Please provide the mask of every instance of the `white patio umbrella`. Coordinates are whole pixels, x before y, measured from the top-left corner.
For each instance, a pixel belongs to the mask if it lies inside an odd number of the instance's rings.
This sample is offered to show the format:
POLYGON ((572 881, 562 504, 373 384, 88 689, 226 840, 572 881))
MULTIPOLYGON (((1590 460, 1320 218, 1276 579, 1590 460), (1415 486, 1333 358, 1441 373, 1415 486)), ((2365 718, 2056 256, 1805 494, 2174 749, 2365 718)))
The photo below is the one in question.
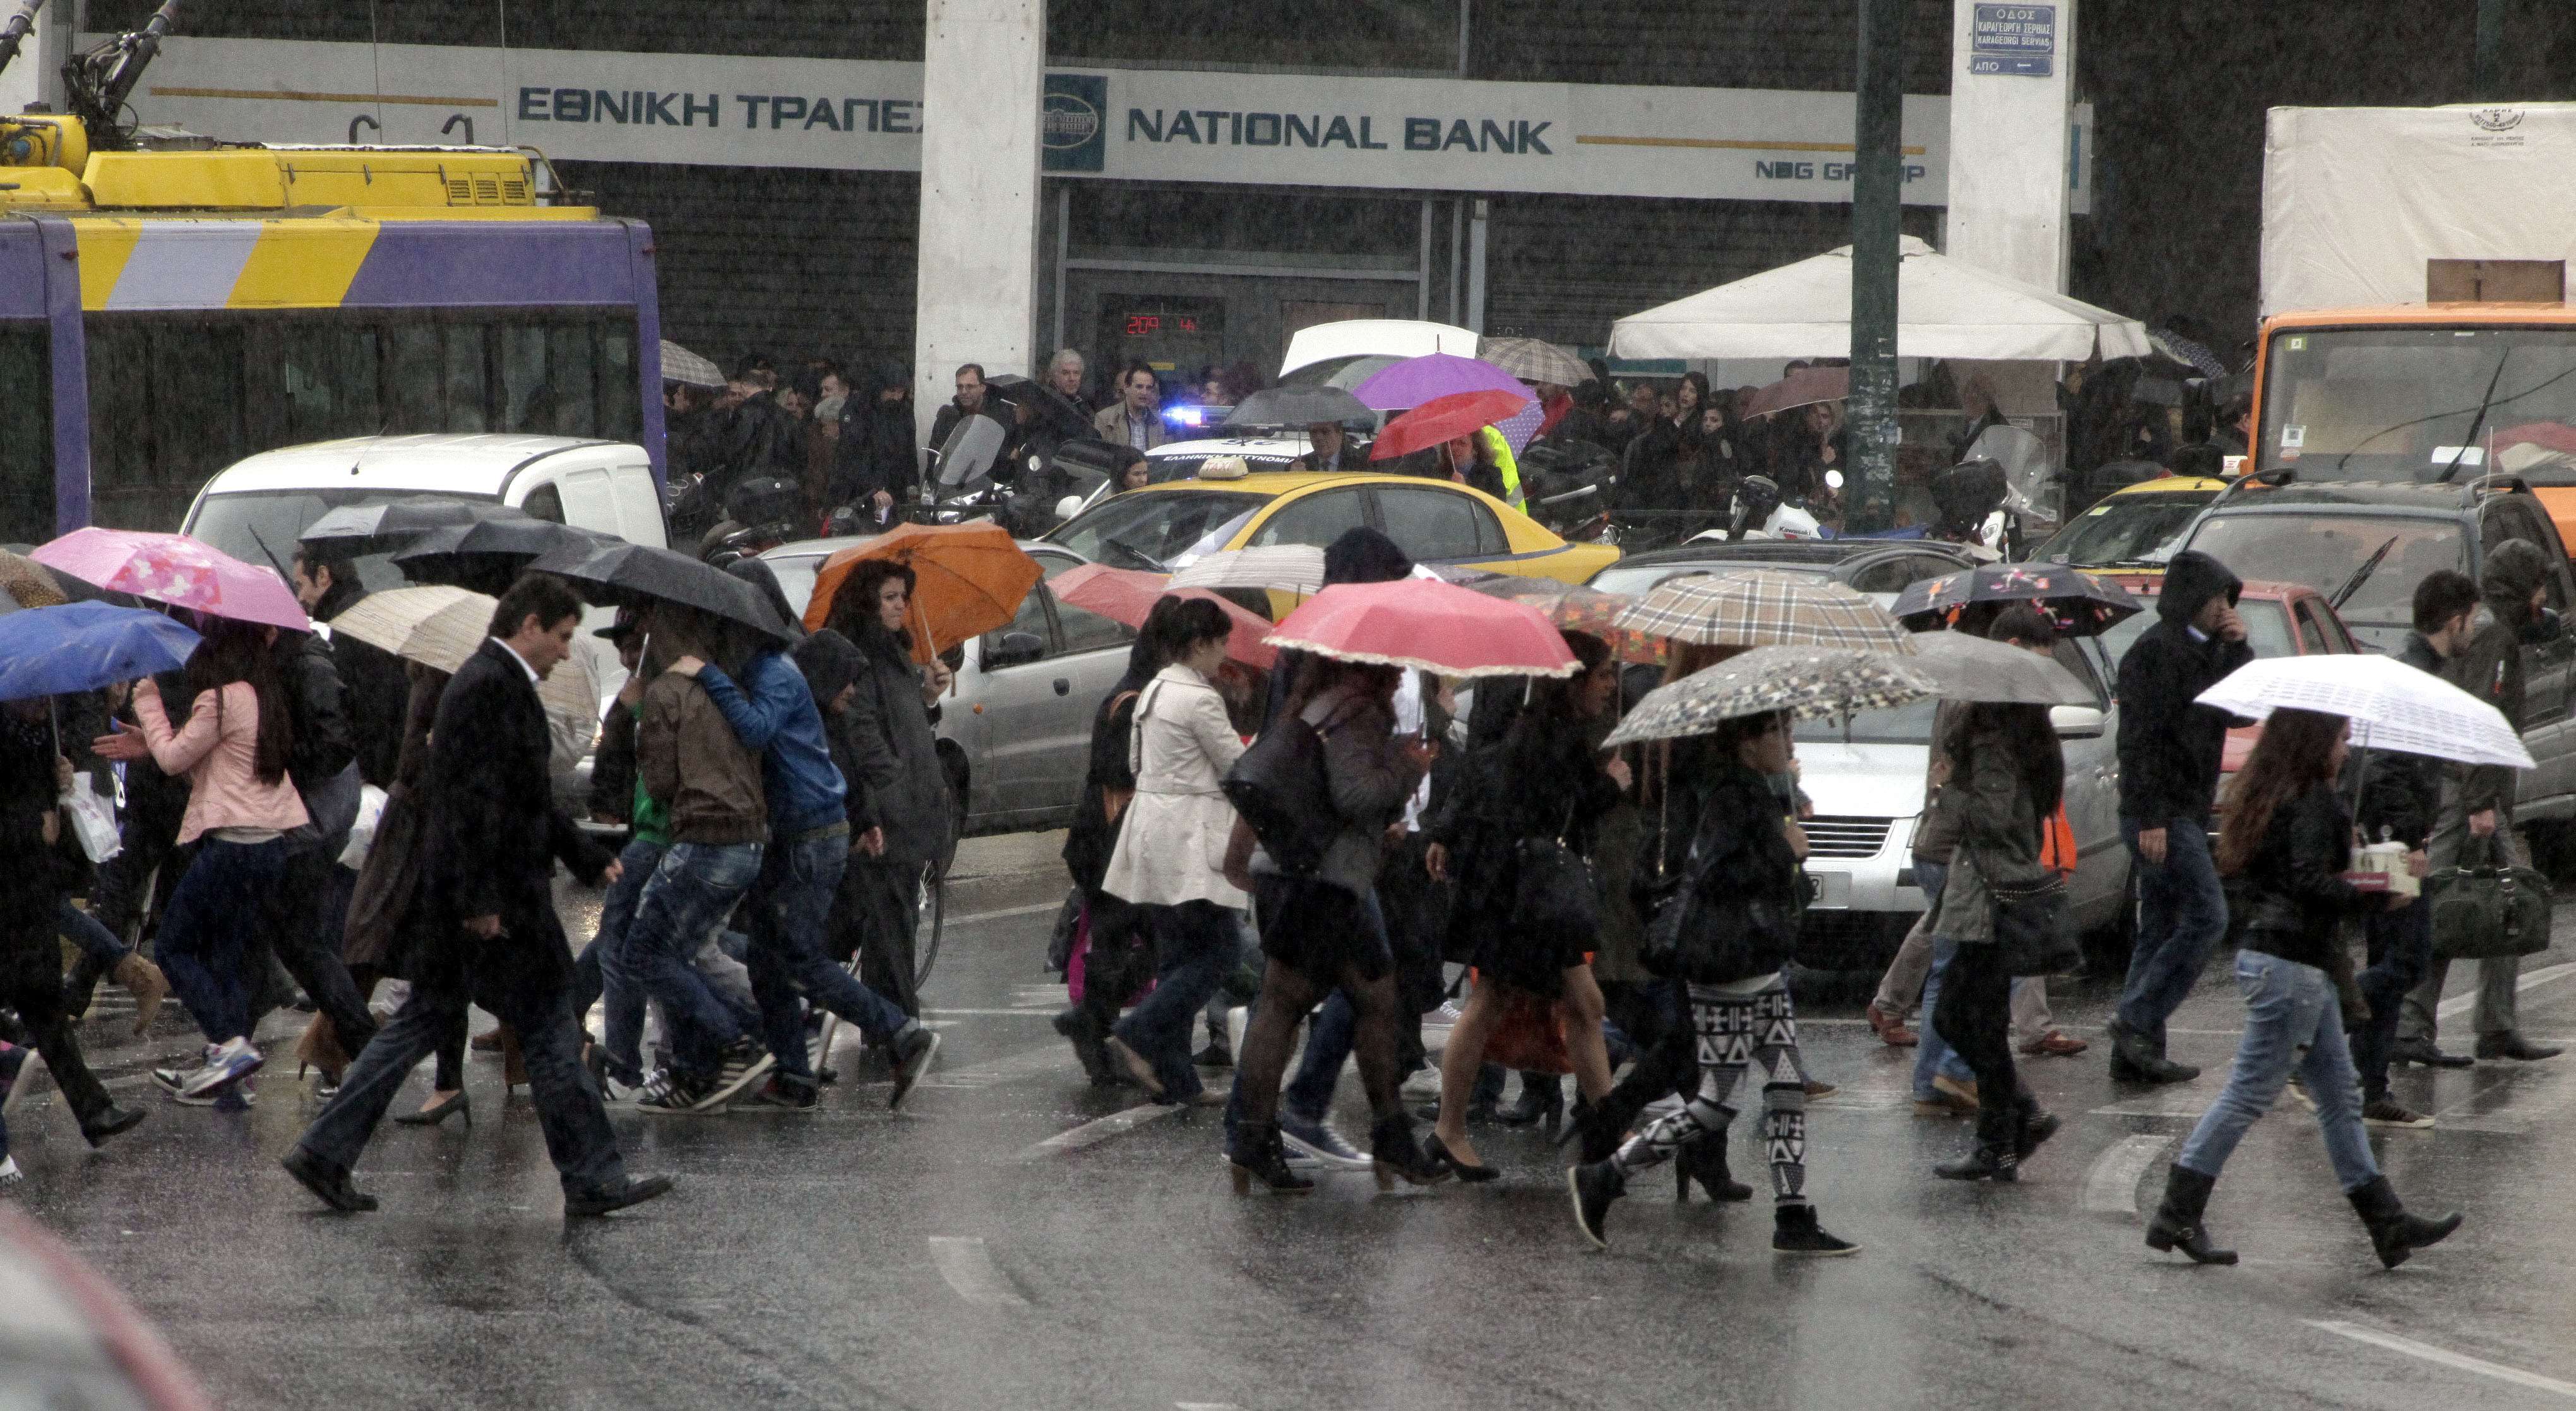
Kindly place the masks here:
POLYGON ((2244 717, 2265 718, 2275 709, 2292 708, 2346 716, 2354 721, 2353 746, 2418 754, 2473 765, 2534 768, 2534 759, 2499 711, 2438 677, 2386 656, 2321 654, 2257 659, 2200 693, 2196 700, 2244 717))
POLYGON ((1321 588, 1324 575, 1323 549, 1309 545, 1281 545, 1214 552, 1176 571, 1169 580, 1169 588, 1195 587, 1270 590, 1298 594, 1313 594, 1321 588))
MULTIPOLYGON (((2152 352, 2143 323, 2056 293, 1950 260, 1919 239, 1904 236, 1900 243, 1898 354, 1903 356, 1963 359, 2081 361, 2099 351, 2106 359, 2152 352)), ((1789 358, 1849 355, 1852 267, 1847 246, 1616 320, 1609 349, 1615 358, 1789 358)))

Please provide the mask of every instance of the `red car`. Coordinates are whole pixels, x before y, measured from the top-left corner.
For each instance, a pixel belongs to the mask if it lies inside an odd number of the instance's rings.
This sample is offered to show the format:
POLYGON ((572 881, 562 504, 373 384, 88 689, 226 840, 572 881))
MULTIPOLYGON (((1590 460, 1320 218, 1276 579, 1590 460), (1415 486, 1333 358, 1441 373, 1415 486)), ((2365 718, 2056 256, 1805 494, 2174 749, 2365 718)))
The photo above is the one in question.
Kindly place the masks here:
MULTIPOLYGON (((2332 653, 2351 654, 2361 650, 2324 595, 2306 584, 2252 581, 2245 582, 2236 608, 2246 627, 2248 641, 2257 657, 2332 653)), ((2113 674, 2126 650, 2154 621, 2155 604, 2164 576, 2161 572, 2089 571, 2147 602, 2147 609, 2115 626, 2098 638, 2113 674)), ((2233 774, 2243 763, 2262 732, 2259 724, 2230 730, 2221 776, 2233 774)))

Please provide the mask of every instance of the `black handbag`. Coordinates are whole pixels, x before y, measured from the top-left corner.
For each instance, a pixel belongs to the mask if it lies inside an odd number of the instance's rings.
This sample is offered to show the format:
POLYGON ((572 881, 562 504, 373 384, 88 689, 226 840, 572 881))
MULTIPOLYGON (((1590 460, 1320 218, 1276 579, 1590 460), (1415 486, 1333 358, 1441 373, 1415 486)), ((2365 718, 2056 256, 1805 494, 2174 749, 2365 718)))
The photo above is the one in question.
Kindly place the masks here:
POLYGON ((2081 938, 2063 882, 2052 875, 2040 881, 2014 885, 1987 884, 1993 900, 1993 931, 2007 974, 2016 977, 2045 976, 2075 969, 2082 963, 2081 938))
POLYGON ((2430 904, 2434 953, 2442 959, 2499 958, 2531 954, 2549 947, 2553 898, 2545 876, 2531 868, 2499 865, 2492 836, 2485 841, 2483 864, 2466 866, 2467 844, 2457 864, 2433 872, 2425 881, 2424 896, 2417 904, 2430 904))
POLYGON ((1294 715, 1271 722, 1237 760, 1221 783, 1223 792, 1283 874, 1309 878, 1320 868, 1326 849, 1340 830, 1341 820, 1332 798, 1324 757, 1323 737, 1336 721, 1328 719, 1323 731, 1294 715))
POLYGON ((1515 881, 1511 916, 1512 926, 1521 936, 1558 949, 1591 947, 1600 926, 1600 900, 1589 864, 1560 837, 1521 838, 1514 846, 1515 881))

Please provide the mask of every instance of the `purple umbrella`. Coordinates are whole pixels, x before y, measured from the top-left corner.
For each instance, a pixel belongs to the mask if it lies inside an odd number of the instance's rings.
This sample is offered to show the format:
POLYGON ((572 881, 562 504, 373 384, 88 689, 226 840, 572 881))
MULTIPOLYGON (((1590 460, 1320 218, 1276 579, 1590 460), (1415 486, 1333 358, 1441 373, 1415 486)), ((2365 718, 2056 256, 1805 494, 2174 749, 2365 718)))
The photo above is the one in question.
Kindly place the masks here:
POLYGON ((1527 398, 1532 394, 1519 379, 1493 365, 1471 358, 1437 353, 1408 359, 1383 369, 1352 390, 1361 401, 1374 410, 1399 410, 1412 408, 1444 395, 1488 390, 1509 392, 1527 398))

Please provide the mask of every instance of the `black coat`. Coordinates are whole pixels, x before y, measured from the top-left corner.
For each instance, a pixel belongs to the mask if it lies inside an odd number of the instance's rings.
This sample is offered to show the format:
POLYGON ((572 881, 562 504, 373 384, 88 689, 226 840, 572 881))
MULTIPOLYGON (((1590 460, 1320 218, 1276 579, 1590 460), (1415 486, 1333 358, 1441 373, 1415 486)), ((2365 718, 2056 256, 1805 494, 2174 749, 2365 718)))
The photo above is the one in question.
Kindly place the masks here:
POLYGON ((559 858, 587 883, 594 883, 611 860, 552 800, 549 767, 550 739, 544 710, 524 668, 509 648, 488 639, 449 682, 437 709, 425 782, 429 864, 425 893, 433 919, 418 982, 543 995, 570 982, 573 963, 552 901, 553 862, 559 858), (490 941, 473 937, 462 928, 467 919, 498 914, 503 931, 490 941))
POLYGON ((858 507, 863 519, 871 516, 873 495, 882 489, 900 503, 913 498, 919 473, 914 440, 913 406, 909 398, 888 404, 879 399, 883 389, 907 386, 900 368, 881 368, 866 388, 845 401, 830 483, 831 503, 858 507))
POLYGON ((2251 647, 2242 642, 2195 641, 2188 623, 2206 601, 2223 592, 2232 604, 2242 585, 2235 575, 2207 554, 2186 549, 2170 562, 2155 608, 2160 620, 2134 643, 2120 663, 2117 680, 2120 719, 2117 742, 2122 815, 2152 829, 2176 820, 2206 822, 2223 762, 2225 735, 2232 718, 2223 710, 2193 703, 2204 690, 2254 658, 2251 647))
POLYGON ((1665 905, 1684 907, 1678 922, 1689 932, 1687 950, 1700 958, 1690 973, 1669 977, 1695 983, 1722 984, 1774 974, 1794 959, 1804 896, 1799 864, 1783 829, 1784 805, 1763 777, 1733 760, 1709 759, 1709 785, 1698 797, 1694 834, 1684 864, 1684 890, 1665 905))
MULTIPOLYGON (((2439 818, 2444 762, 2430 757, 2393 751, 2355 749, 2349 771, 2360 775, 2360 821, 2365 840, 2377 841, 2384 831, 2389 838, 2419 849, 2425 846, 2439 818)), ((2442 675, 2443 660, 2421 633, 2411 633, 2397 659, 2435 676, 2442 675)))
POLYGON ((2351 821, 2330 781, 2318 781, 2299 797, 2280 804, 2269 821, 2261 845, 2239 879, 2230 904, 2244 913, 2243 947, 2325 970, 2337 969, 2338 923, 2342 917, 2378 907, 2382 899, 2356 889, 2340 875, 2349 866, 2351 821))
MULTIPOLYGON (((346 634, 333 634, 327 648, 344 691, 347 722, 363 781, 381 788, 390 788, 396 774, 409 691, 407 668, 402 658, 346 634)), ((344 584, 336 581, 313 615, 324 621, 332 620, 368 596, 355 579, 344 584)))

